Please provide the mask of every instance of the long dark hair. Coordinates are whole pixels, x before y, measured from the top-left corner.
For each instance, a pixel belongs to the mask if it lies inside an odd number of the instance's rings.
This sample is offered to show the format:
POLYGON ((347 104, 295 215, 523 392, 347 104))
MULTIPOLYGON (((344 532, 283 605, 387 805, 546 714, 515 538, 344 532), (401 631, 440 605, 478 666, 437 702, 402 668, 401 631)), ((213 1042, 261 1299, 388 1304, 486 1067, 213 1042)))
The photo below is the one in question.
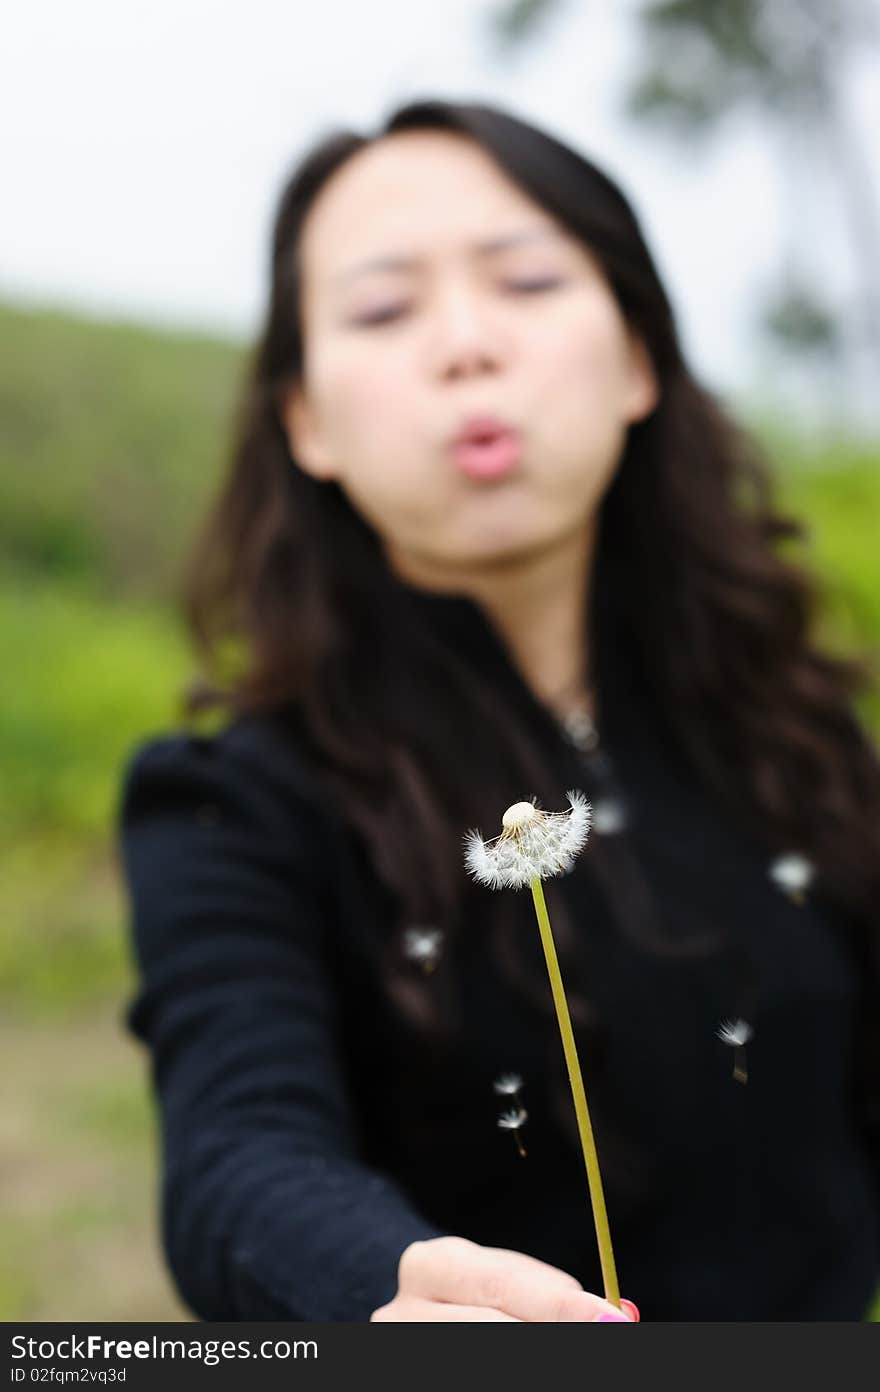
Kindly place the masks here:
MULTIPOLYGON (((865 666, 820 652, 811 640, 816 588, 780 549, 802 530, 775 510, 762 452, 684 363, 671 308, 634 213, 619 188, 594 165, 546 133, 492 106, 421 100, 396 110, 372 138, 342 130, 322 140, 296 168, 281 194, 274 230, 269 311, 245 380, 227 480, 188 560, 185 609, 204 672, 185 697, 189 715, 213 705, 235 714, 295 712, 345 819, 361 838, 376 872, 400 906, 400 923, 443 923, 451 934, 467 917, 470 887, 462 871, 462 831, 474 825, 493 835, 504 807, 534 792, 546 807, 558 804, 559 789, 524 721, 494 695, 491 672, 468 666, 415 622, 389 575, 377 537, 334 482, 315 481, 292 459, 280 414, 282 394, 301 372, 303 360, 298 249, 302 223, 321 185, 354 153, 390 133, 422 129, 448 130, 475 140, 522 189, 578 237, 598 259, 626 321, 645 343, 660 382, 660 401, 649 417, 630 428, 618 472, 601 508, 596 592, 613 588, 651 682, 652 704, 696 775, 774 850, 799 849, 815 863, 825 893, 857 923, 867 970, 880 972, 880 767, 851 710, 853 698, 868 678, 865 666), (241 655, 237 670, 225 671, 221 658, 230 645, 241 655)), ((455 1012, 439 983, 412 973, 397 937, 382 964, 389 992, 426 1030, 447 1027, 455 1012)), ((499 951, 525 991, 529 974, 516 968, 510 937, 498 930, 499 951)), ((583 1028, 599 1026, 586 1000, 574 1014, 583 1028)), ((553 929, 571 945, 559 904, 553 929)))

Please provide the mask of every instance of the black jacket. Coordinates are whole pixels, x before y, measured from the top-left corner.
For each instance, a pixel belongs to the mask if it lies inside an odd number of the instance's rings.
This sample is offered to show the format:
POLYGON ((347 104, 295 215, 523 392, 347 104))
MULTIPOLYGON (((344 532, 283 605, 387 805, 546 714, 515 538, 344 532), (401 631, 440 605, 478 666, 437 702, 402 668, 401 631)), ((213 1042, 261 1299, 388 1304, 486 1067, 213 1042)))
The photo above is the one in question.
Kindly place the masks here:
MULTIPOLYGON (((395 1293, 399 1255, 409 1242, 447 1232, 530 1253, 573 1273, 588 1290, 602 1291, 582 1155, 573 1130, 553 1110, 548 1079, 567 1089, 557 1024, 510 991, 475 923, 450 970, 459 980, 464 1026, 460 1043, 440 1056, 425 1047, 381 991, 375 948, 388 930, 389 903, 357 841, 336 816, 298 743, 295 724, 278 716, 237 721, 217 736, 165 733, 141 743, 125 770, 118 816, 139 981, 126 1024, 149 1049, 162 1133, 162 1231, 167 1258, 182 1297, 203 1320, 364 1320, 395 1293), (496 1121, 504 1103, 492 1083, 509 1070, 521 1074, 525 1157, 496 1121)), ((718 960, 667 960, 642 951, 622 926, 590 860, 545 887, 549 907, 564 900, 578 929, 590 994, 605 1023, 602 1096, 618 1139, 599 1149, 621 1291, 638 1303, 644 1320, 861 1320, 880 1279, 880 1138, 853 1083, 862 1021, 880 1005, 878 983, 863 978, 850 954, 848 926, 815 894, 797 906, 772 882, 760 845, 728 822, 682 767, 624 684, 616 692, 602 736, 627 803, 628 831, 592 832, 596 860, 625 839, 624 883, 647 891, 656 921, 673 935, 726 925, 734 947, 718 960), (723 1019, 741 1011, 732 966, 742 959, 752 964, 747 1085, 733 1079, 733 1051, 716 1036, 723 1019)), ((476 605, 458 596, 417 595, 425 619, 477 661, 491 648, 511 700, 532 700, 476 605)), ((519 891, 525 957, 537 983, 547 984, 530 894, 519 891)), ((595 801, 592 771, 559 737, 560 790, 579 786, 595 801)), ((580 1053, 589 1095, 590 1059, 580 1053)))

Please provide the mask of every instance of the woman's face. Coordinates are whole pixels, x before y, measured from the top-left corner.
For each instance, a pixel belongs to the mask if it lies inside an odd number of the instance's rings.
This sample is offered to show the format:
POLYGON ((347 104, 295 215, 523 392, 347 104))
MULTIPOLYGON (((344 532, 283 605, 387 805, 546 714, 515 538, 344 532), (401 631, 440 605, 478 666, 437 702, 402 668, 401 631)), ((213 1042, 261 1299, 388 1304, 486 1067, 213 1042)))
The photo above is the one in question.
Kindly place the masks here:
POLYGON ((378 534, 395 569, 414 578, 451 574, 546 547, 590 524, 622 453, 628 425, 653 409, 658 393, 646 352, 630 333, 598 265, 583 245, 513 183, 475 142, 440 131, 397 133, 358 152, 326 182, 306 217, 300 247, 304 352, 303 379, 290 389, 284 414, 292 453, 307 473, 335 481, 378 534), (521 432, 520 464, 504 478, 475 480, 455 468, 449 440, 474 413, 497 416, 521 432), (407 260, 407 266, 364 266, 388 258, 407 260), (506 245, 480 253, 475 244, 497 239, 506 245))

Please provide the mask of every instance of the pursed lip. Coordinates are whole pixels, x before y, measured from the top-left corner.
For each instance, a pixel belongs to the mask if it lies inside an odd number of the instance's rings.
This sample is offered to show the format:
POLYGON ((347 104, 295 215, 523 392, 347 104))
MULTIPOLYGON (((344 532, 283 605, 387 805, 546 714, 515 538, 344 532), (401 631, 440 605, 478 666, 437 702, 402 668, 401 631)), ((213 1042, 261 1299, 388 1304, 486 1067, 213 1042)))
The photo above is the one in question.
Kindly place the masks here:
POLYGON ((519 433, 516 427, 502 418, 490 413, 474 413, 465 418, 459 425, 448 441, 449 447, 452 448, 463 443, 483 439, 492 439, 502 436, 517 436, 519 433))

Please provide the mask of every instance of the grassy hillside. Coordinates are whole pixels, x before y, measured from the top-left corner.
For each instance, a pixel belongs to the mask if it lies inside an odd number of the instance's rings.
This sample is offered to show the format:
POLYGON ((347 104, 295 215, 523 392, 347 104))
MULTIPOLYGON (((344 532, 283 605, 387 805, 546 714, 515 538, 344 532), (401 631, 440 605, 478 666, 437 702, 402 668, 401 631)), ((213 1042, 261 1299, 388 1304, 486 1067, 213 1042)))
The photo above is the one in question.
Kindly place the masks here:
POLYGON ((167 595, 173 582, 173 567, 222 457, 235 380, 244 355, 241 346, 202 336, 161 332, 134 325, 92 322, 49 311, 28 312, 0 304, 0 556, 18 572, 46 579, 83 581, 107 595, 167 595))

